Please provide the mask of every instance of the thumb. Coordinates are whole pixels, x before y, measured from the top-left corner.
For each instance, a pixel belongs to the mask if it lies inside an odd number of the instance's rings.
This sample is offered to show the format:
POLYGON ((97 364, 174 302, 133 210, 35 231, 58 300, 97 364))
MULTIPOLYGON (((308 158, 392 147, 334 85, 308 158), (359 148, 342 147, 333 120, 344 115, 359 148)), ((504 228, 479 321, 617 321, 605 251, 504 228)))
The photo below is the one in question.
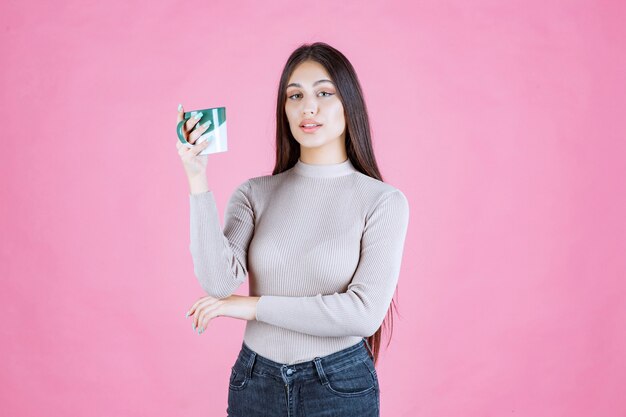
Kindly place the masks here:
POLYGON ((182 104, 179 104, 178 107, 177 121, 178 123, 184 120, 184 109, 182 104))

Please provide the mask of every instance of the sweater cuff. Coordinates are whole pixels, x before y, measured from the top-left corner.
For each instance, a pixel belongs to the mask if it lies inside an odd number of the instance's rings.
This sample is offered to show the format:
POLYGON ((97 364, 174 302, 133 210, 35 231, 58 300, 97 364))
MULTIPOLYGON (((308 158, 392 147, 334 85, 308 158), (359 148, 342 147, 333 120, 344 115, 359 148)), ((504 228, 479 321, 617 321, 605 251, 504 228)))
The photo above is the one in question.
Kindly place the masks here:
POLYGON ((188 194, 190 199, 192 200, 196 200, 205 199, 210 196, 213 196, 212 191, 213 190, 209 190, 201 193, 196 193, 194 194, 190 193, 188 194))
POLYGON ((264 302, 266 298, 265 296, 260 296, 259 300, 257 302, 255 315, 255 319, 258 321, 262 321, 261 316, 262 318, 263 312, 261 311, 264 307, 264 302))
POLYGON ((262 295, 257 303, 256 316, 257 321, 261 321, 270 324, 281 327, 285 327, 293 324, 293 320, 297 321, 295 315, 290 316, 292 312, 302 311, 303 299, 310 298, 312 297, 292 297, 284 296, 262 295))
POLYGON ((256 320, 275 325, 281 320, 275 316, 282 314, 282 312, 278 310, 283 310, 279 300, 286 297, 277 297, 269 295, 264 295, 259 298, 257 303, 256 314, 256 320))

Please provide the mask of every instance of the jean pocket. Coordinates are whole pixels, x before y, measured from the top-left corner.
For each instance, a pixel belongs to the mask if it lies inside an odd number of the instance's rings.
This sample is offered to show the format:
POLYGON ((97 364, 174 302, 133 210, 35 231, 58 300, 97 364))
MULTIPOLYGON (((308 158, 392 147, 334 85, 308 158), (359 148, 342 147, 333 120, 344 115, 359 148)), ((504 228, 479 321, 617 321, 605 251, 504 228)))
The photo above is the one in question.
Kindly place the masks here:
POLYGON ((376 384, 378 384, 378 378, 374 362, 371 356, 368 355, 364 360, 365 365, 367 366, 373 376, 375 380, 376 384))
POLYGON ((352 397, 365 395, 377 389, 378 385, 376 375, 372 372, 365 360, 359 360, 347 367, 326 374, 327 379, 326 388, 335 395, 343 397, 352 397))
POLYGON ((229 388, 232 390, 243 390, 247 385, 249 379, 247 375, 246 369, 242 367, 237 363, 231 368, 231 374, 229 380, 229 388))

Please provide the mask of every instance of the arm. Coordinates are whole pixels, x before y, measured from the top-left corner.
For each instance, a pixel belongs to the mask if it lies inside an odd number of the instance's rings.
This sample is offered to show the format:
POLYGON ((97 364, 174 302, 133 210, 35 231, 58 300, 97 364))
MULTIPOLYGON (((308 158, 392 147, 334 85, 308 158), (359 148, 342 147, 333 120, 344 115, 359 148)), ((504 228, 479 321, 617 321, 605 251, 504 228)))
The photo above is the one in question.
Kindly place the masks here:
POLYGON ((263 295, 257 302, 256 319, 273 325, 316 336, 356 336, 369 337, 379 328, 389 308, 398 280, 409 217, 409 208, 407 199, 400 190, 394 190, 384 195, 367 218, 361 241, 361 249, 359 263, 346 292, 305 297, 298 297, 263 295))
POLYGON ((230 198, 227 205, 223 231, 220 225, 217 207, 212 191, 189 195, 190 201, 190 249, 194 266, 194 272, 200 284, 208 295, 218 298, 224 298, 230 296, 244 281, 247 275, 247 250, 254 231, 254 212, 249 198, 250 192, 250 181, 245 181, 235 191, 230 198))

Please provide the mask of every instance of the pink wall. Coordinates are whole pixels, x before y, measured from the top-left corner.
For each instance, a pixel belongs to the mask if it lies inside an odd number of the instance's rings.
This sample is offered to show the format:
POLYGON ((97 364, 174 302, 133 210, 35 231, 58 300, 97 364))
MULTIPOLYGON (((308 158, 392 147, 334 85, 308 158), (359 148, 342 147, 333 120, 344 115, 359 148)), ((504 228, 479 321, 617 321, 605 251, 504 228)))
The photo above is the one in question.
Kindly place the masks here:
POLYGON ((273 166, 274 104, 279 73, 289 53, 303 42, 325 41, 343 51, 358 70, 371 114, 376 152, 385 180, 403 190, 411 200, 411 214, 391 345, 383 352, 379 366, 382 416, 466 417, 515 415, 536 417, 625 416, 626 356, 626 168, 626 70, 624 1, 429 1, 394 3, 353 1, 197 2, 42 2, 3 2, 0 11, 2 57, 0 99, 4 137, 0 157, 1 180, 0 325, 0 414, 8 416, 225 416, 228 377, 242 340, 244 321, 218 317, 201 336, 193 332, 184 312, 203 293, 193 274, 189 245, 188 187, 175 147, 175 112, 179 101, 190 109, 225 105, 229 116, 229 152, 209 158, 209 177, 222 212, 233 188, 246 178, 270 173, 273 166))

